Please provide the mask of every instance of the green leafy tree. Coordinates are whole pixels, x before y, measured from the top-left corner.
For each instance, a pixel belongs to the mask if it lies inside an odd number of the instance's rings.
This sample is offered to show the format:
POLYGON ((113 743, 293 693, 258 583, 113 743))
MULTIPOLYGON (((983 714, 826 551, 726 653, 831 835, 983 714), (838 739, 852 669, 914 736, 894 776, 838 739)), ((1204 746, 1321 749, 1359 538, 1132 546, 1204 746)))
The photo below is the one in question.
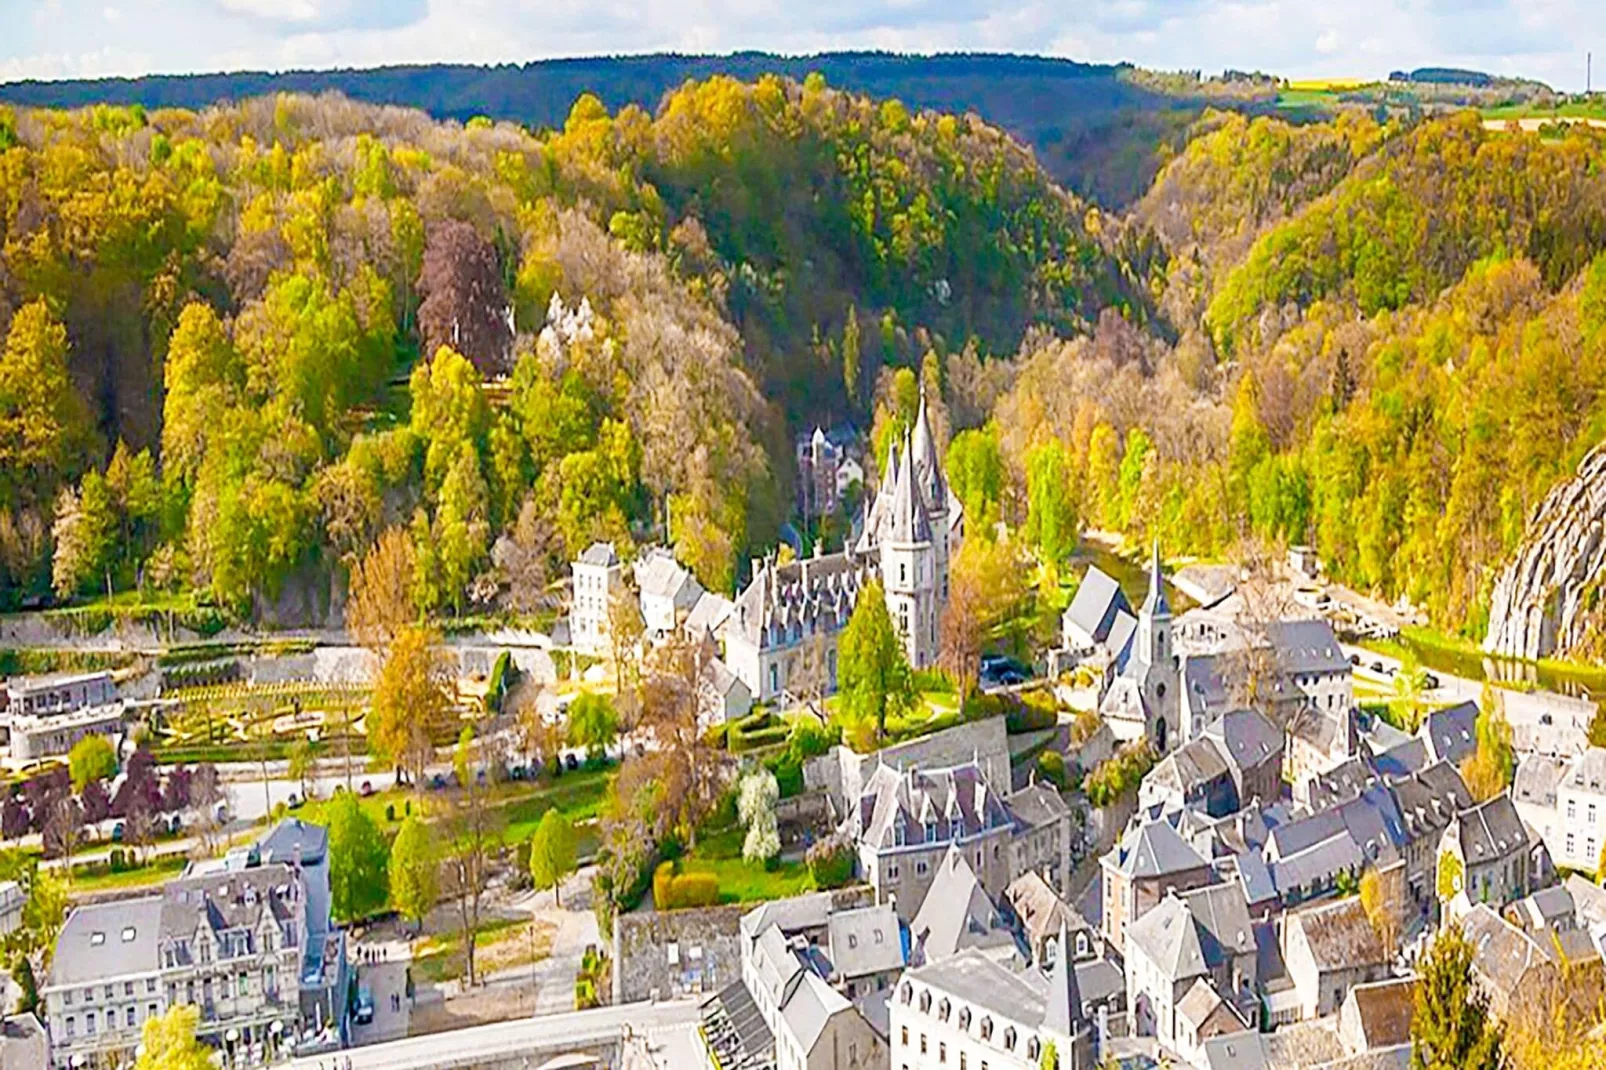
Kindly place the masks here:
POLYGON ((616 707, 610 698, 603 693, 584 691, 570 703, 567 718, 567 739, 570 746, 586 748, 589 757, 600 758, 617 739, 620 729, 620 720, 616 707))
POLYGON ((842 635, 839 653, 839 682, 842 708, 852 720, 875 725, 877 738, 885 738, 887 715, 902 713, 912 708, 916 699, 912 676, 903 647, 887 608, 882 587, 878 581, 873 580, 861 590, 853 613, 842 635))
POLYGON ((26 304, 14 314, 0 359, 0 505, 11 505, 21 500, 49 500, 59 482, 81 469, 94 437, 87 409, 68 376, 68 341, 65 327, 51 314, 43 297, 26 304))
POLYGON ((391 905, 401 914, 419 926, 438 901, 440 855, 433 830, 418 814, 406 817, 391 846, 388 865, 389 897, 391 905))
POLYGON ((1078 525, 1068 452, 1058 439, 1050 439, 1031 450, 1027 456, 1028 512, 1024 535, 1044 562, 1056 565, 1065 560, 1074 549, 1078 535, 1078 525))
POLYGON ((338 920, 350 922, 365 918, 384 907, 388 886, 386 876, 388 850, 376 823, 362 807, 354 792, 337 792, 326 810, 329 834, 329 873, 332 915, 338 920))
POLYGON ((1436 892, 1440 901, 1446 903, 1462 890, 1465 874, 1465 868, 1459 856, 1446 851, 1439 853, 1436 874, 1436 892))
POLYGON ((115 751, 109 740, 99 735, 89 735, 78 741, 69 752, 69 769, 74 791, 81 794, 87 785, 93 782, 107 780, 116 775, 118 765, 115 751))
POLYGON ((1503 1065, 1502 1050, 1503 1029, 1490 1013, 1488 998, 1471 977, 1474 948, 1456 925, 1442 929, 1419 965, 1411 1027, 1411 1070, 1498 1070, 1503 1065))
POLYGON ((946 458, 946 470, 950 485, 964 509, 967 536, 990 538, 999 515, 1005 479, 1004 461, 999 446, 995 427, 990 425, 984 428, 965 430, 956 435, 950 444, 946 458))
POLYGON ((1040 1054, 1039 1065, 1039 1070, 1059 1070, 1060 1063, 1056 1043, 1051 1039, 1043 1044, 1040 1054))
POLYGON ((850 305, 843 327, 841 346, 841 352, 843 367, 843 381, 850 408, 855 407, 859 401, 861 380, 863 375, 860 329, 856 307, 850 305))
POLYGON ((576 871, 577 859, 577 846, 575 830, 570 817, 554 806, 546 811, 532 836, 530 847, 530 874, 535 888, 539 890, 552 889, 555 902, 561 907, 561 883, 576 871))

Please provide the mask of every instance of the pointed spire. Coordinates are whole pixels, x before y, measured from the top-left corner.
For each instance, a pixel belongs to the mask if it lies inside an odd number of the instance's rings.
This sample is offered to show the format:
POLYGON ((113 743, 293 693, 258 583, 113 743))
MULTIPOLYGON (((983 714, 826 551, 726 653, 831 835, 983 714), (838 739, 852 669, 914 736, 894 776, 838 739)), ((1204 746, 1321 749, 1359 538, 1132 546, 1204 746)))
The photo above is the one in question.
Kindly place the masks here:
POLYGON ((1166 597, 1157 538, 1153 544, 1149 575, 1149 590, 1142 607, 1142 612, 1150 617, 1170 615, 1170 606, 1166 597))
POLYGON ((1050 971, 1049 986, 1042 1025, 1046 1030, 1068 1039, 1076 1037, 1084 1028, 1085 1016, 1069 944, 1068 929, 1063 912, 1060 919, 1057 954, 1050 971))

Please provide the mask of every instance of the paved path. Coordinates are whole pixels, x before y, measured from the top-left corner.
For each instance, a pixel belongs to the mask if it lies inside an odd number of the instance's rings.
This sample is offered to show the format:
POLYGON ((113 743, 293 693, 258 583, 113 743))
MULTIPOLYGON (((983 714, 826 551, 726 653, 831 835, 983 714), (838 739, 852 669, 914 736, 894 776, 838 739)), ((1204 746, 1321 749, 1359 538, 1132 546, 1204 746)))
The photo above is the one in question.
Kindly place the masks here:
POLYGON ((699 1019, 699 1007, 694 999, 655 1004, 646 1002, 491 1024, 353 1049, 330 1055, 305 1057, 289 1062, 290 1070, 330 1070, 332 1065, 344 1070, 349 1058, 351 1070, 448 1070, 452 1068, 487 1067, 531 1051, 546 1051, 616 1039, 627 1029, 648 1035, 648 1048, 659 1047, 676 1052, 676 1061, 660 1063, 667 1070, 697 1070, 705 1064, 693 1045, 687 1062, 686 1035, 699 1019))

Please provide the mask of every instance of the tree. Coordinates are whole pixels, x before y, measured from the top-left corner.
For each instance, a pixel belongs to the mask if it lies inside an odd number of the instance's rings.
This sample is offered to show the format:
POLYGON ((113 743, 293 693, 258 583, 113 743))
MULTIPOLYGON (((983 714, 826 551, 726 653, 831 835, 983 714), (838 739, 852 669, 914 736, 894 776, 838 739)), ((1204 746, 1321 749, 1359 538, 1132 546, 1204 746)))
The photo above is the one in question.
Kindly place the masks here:
POLYGON ((347 791, 335 794, 326 811, 329 842, 329 874, 332 916, 343 922, 357 921, 376 913, 384 906, 388 886, 386 875, 388 852, 383 838, 374 820, 363 808, 354 793, 347 791))
POLYGON ((14 314, 0 359, 0 507, 31 501, 49 502, 59 483, 81 467, 94 439, 88 411, 68 375, 68 343, 66 329, 51 313, 43 297, 26 304, 14 314))
POLYGON ((569 706, 567 739, 570 746, 584 747, 591 758, 601 758, 618 737, 620 728, 618 712, 608 697, 600 693, 585 691, 575 698, 569 706))
POLYGON ((1051 1039, 1045 1042, 1041 1050, 1039 1062, 1039 1070, 1059 1070, 1060 1066, 1056 1042, 1051 1039))
POLYGON ((105 480, 93 470, 85 477, 81 494, 64 485, 57 497, 52 535, 56 544, 52 565, 52 586, 59 598, 68 599, 94 584, 104 583, 110 596, 109 562, 116 550, 116 522, 105 480))
POLYGON ((555 902, 561 907, 561 882, 575 871, 577 846, 574 827, 568 816, 555 806, 545 812, 531 839, 529 865, 534 887, 538 890, 552 889, 555 902))
POLYGON ((367 730, 372 751, 411 776, 416 788, 422 785, 425 768, 434 755, 436 738, 449 729, 453 716, 451 671, 434 631, 416 626, 403 630, 392 644, 374 689, 367 730))
POLYGON ((90 735, 79 740, 71 749, 69 756, 69 767, 72 784, 75 791, 81 794, 90 782, 105 780, 115 776, 117 771, 117 759, 113 746, 104 736, 90 735))
POLYGON ((738 815, 746 830, 743 847, 743 857, 745 861, 767 863, 780 853, 780 844, 775 806, 779 796, 778 784, 773 773, 761 766, 743 778, 739 785, 738 804, 738 815))
POLYGON ((642 704, 642 725, 658 748, 650 767, 652 777, 662 789, 664 808, 684 842, 695 848, 699 825, 713 808, 725 783, 725 763, 723 754, 708 744, 699 719, 702 681, 710 655, 702 645, 678 633, 667 642, 653 649, 647 665, 642 704))
POLYGON ((887 609, 883 589, 878 581, 872 580, 861 590, 853 613, 840 641, 839 674, 842 708, 851 718, 876 725, 877 739, 885 739, 888 713, 903 713, 914 706, 915 696, 912 676, 903 647, 887 609))
POLYGON ((297 781, 303 799, 308 798, 308 781, 316 771, 317 761, 316 749, 310 738, 301 735, 290 746, 287 757, 287 775, 297 781))
POLYGON ((437 902, 439 890, 439 847, 431 828, 418 814, 411 814, 403 823, 391 847, 388 865, 389 895, 391 906, 418 927, 437 902))
POLYGON ((1005 467, 995 427, 990 425, 981 429, 968 429, 955 436, 948 449, 945 466, 951 488, 963 506, 967 536, 989 538, 998 519, 1005 480, 1005 467))
POLYGON ((15 1014, 37 1013, 39 1002, 36 977, 31 960, 26 954, 15 955, 11 968, 11 977, 18 991, 18 997, 15 1014))
POLYGON ((1441 930, 1419 965, 1411 1027, 1411 1070, 1500 1070, 1503 1029, 1490 1015, 1488 997, 1473 980, 1471 969, 1474 949, 1459 928, 1453 925, 1441 930))
POLYGON ((1367 869, 1360 879, 1359 894, 1363 908, 1384 947, 1391 956, 1398 951, 1406 910, 1403 864, 1380 870, 1374 866, 1367 869))
POLYGON ((1464 865, 1459 856, 1447 851, 1439 853, 1437 866, 1435 887, 1438 899, 1445 904, 1462 890, 1465 873, 1464 865))
POLYGON ((415 577, 415 555, 413 542, 405 528, 395 526, 385 530, 372 547, 352 569, 346 619, 354 635, 366 646, 377 653, 385 652, 396 637, 418 618, 414 601, 415 577))
POLYGON ((1065 560, 1075 548, 1078 535, 1078 521, 1071 481, 1070 461, 1064 445, 1055 437, 1037 446, 1027 454, 1027 479, 1028 513, 1024 530, 1025 538, 1045 563, 1057 565, 1065 560))
POLYGON ((1487 686, 1484 690, 1484 703, 1476 722, 1477 747, 1474 753, 1462 762, 1461 774, 1474 801, 1482 802, 1504 792, 1510 785, 1514 776, 1515 760, 1512 730, 1504 715, 1504 706, 1497 690, 1487 686))
POLYGON ((615 677, 615 697, 622 705, 639 685, 641 672, 641 650, 645 632, 645 622, 640 610, 638 597, 634 591, 621 584, 619 588, 610 592, 607 610, 610 649, 615 677))
POLYGON ((423 300, 418 309, 418 322, 424 353, 448 345, 470 358, 483 375, 508 371, 512 339, 506 314, 509 305, 505 280, 494 248, 468 223, 448 219, 428 227, 418 287, 423 300))
POLYGON ((134 1070, 212 1070, 214 1051, 197 1040, 200 1009, 197 1004, 175 1004, 162 1015, 146 1019, 141 1034, 141 1049, 134 1070))
MULTIPOLYGON (((482 899, 489 879, 491 863, 502 842, 502 812, 487 805, 486 787, 473 775, 465 778, 451 800, 451 811, 446 823, 443 895, 457 904, 460 938, 464 949, 466 978, 469 985, 473 985, 477 977, 476 951, 482 899)), ((470 772, 477 764, 479 746, 472 732, 466 730, 455 757, 455 765, 470 772)))
POLYGON ((1606 748, 1606 702, 1597 703, 1596 710, 1592 717, 1588 727, 1588 742, 1591 747, 1606 748))

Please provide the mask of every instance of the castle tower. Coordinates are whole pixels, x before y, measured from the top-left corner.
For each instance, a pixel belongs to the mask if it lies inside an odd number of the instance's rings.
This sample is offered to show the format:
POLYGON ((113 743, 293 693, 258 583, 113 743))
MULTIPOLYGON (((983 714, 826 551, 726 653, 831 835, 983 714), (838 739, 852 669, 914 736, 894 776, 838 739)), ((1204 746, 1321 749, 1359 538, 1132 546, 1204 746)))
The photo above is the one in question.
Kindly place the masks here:
POLYGON ((935 591, 936 574, 932 526, 917 483, 917 467, 912 437, 906 438, 901 460, 894 454, 888 465, 894 482, 878 494, 877 511, 886 506, 879 527, 879 547, 882 585, 885 591, 888 611, 900 633, 910 665, 925 669, 935 661, 937 614, 935 591))

